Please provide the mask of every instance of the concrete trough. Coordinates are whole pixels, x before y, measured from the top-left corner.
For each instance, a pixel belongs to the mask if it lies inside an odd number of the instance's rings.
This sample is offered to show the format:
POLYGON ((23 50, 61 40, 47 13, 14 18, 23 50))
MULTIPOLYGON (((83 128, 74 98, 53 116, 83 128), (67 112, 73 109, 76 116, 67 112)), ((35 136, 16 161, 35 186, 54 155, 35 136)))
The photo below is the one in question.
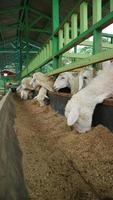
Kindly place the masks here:
MULTIPOLYGON (((98 104, 95 109, 93 116, 92 126, 94 127, 98 125, 99 124, 101 124, 105 126, 111 130, 112 132, 113 130, 113 100, 112 98, 110 99, 106 99, 102 104, 98 104)), ((50 104, 53 109, 57 112, 62 115, 64 115, 64 110, 66 105, 68 101, 71 97, 72 96, 68 93, 53 92, 49 92, 50 104)))
POLYGON ((0 102, 0 200, 27 200, 28 198, 27 190, 25 185, 23 173, 22 162, 22 154, 17 137, 15 132, 15 128, 14 126, 16 113, 15 112, 15 106, 12 95, 13 94, 9 93, 4 96, 0 102))

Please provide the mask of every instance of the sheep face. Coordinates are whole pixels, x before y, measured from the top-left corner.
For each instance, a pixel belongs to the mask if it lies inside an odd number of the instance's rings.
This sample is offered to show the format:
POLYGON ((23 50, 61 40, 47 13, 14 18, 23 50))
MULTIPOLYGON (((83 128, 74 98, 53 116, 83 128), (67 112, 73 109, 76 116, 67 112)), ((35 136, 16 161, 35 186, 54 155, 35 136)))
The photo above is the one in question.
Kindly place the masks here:
POLYGON ((80 90, 88 85, 91 80, 92 80, 93 76, 93 69, 90 65, 90 67, 86 67, 85 69, 81 70, 80 74, 79 75, 79 90, 80 90))
POLYGON ((22 89, 20 93, 21 99, 26 100, 27 100, 29 95, 29 91, 28 90, 24 90, 22 89))
POLYGON ((38 87, 39 86, 37 82, 37 79, 33 78, 30 83, 30 84, 34 89, 38 87))
POLYGON ((37 73, 34 73, 30 82, 30 84, 34 89, 38 87, 39 86, 37 77, 37 73))
POLYGON ((69 87, 70 89, 69 80, 68 73, 70 72, 63 72, 65 73, 61 73, 57 78, 54 84, 54 86, 53 86, 56 91, 60 90, 62 88, 69 87))
POLYGON ((21 92, 22 86, 21 85, 17 87, 16 92, 19 93, 21 92))
POLYGON ((44 76, 44 74, 40 72, 37 72, 33 74, 32 79, 30 82, 30 86, 31 84, 34 89, 35 89, 40 86, 41 86, 40 82, 43 81, 44 81, 45 74, 44 76))

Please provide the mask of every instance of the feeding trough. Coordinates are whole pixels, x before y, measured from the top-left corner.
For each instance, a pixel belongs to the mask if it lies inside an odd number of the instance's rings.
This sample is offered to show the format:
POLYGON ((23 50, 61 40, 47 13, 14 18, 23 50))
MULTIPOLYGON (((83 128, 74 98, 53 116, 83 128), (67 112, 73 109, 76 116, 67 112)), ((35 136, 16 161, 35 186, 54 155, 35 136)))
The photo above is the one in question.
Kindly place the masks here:
MULTIPOLYGON (((94 111, 92 123, 92 126, 97 126, 95 125, 101 124, 105 126, 111 130, 112 132, 113 130, 113 98, 108 98, 110 99, 106 99, 103 103, 97 105, 94 111)), ((53 109, 57 112, 62 115, 64 115, 64 113, 65 107, 69 99, 71 98, 71 94, 67 93, 57 92, 49 92, 50 104, 52 108, 53 109)))

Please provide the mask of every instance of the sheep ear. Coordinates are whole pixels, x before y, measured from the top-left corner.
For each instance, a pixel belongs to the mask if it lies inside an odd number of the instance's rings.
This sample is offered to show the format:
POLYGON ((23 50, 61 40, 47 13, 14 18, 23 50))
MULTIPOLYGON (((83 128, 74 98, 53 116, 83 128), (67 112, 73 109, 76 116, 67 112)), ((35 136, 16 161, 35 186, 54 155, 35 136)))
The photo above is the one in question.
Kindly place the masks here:
POLYGON ((82 89, 84 84, 83 77, 80 73, 79 78, 79 90, 81 90, 82 89))
POLYGON ((67 122, 68 126, 72 126, 77 120, 79 116, 80 113, 79 108, 77 105, 76 107, 74 107, 68 115, 67 120, 67 122))

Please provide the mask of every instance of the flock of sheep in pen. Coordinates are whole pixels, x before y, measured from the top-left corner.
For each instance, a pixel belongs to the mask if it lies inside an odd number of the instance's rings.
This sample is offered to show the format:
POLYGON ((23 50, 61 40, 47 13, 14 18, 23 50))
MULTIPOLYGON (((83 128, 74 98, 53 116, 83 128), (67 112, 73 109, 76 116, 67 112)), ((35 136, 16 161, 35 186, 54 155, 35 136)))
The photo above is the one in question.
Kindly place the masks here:
POLYGON ((59 74, 59 75, 54 82, 53 77, 48 77, 47 75, 40 72, 37 72, 32 75, 32 77, 27 77, 22 80, 20 85, 17 89, 17 93, 20 94, 21 99, 25 99, 24 100, 28 99, 31 92, 33 90, 37 91, 37 95, 33 98, 35 99, 39 102, 40 106, 44 106, 44 98, 48 98, 47 93, 49 91, 58 91, 62 88, 69 87, 72 95, 72 97, 68 102, 65 108, 65 117, 67 118, 67 122, 68 126, 72 126, 73 125, 78 132, 82 132, 83 133, 90 130, 91 128, 93 112, 97 104, 101 103, 107 98, 112 96, 113 94, 113 62, 111 61, 107 61, 102 63, 102 69, 98 71, 94 76, 94 73, 93 68, 90 66, 83 69, 79 72, 66 72, 59 74))

